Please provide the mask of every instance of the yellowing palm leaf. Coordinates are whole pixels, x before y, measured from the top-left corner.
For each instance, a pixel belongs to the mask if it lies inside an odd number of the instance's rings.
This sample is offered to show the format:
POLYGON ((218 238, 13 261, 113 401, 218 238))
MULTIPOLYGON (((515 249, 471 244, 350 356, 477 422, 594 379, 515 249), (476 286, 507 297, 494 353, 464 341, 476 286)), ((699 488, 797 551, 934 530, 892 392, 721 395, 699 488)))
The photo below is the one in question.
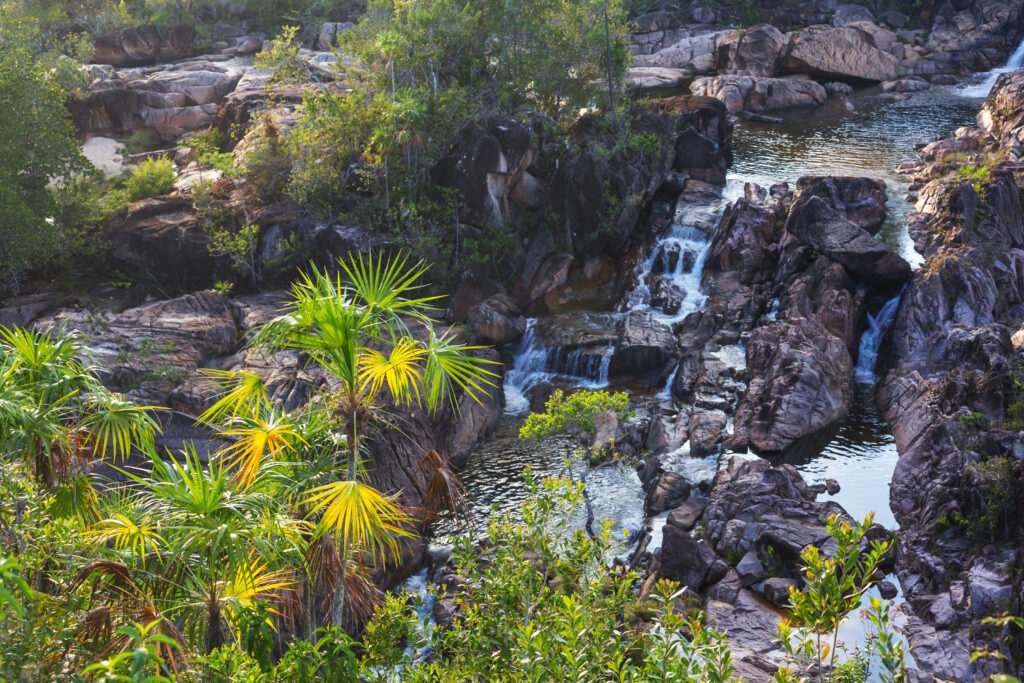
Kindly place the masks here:
POLYGON ((359 355, 360 379, 363 391, 367 392, 371 401, 376 399, 382 388, 386 385, 395 401, 400 404, 420 403, 421 364, 426 355, 426 350, 418 346, 414 340, 407 338, 401 338, 392 349, 389 356, 371 349, 363 350, 359 355))
POLYGON ((362 547, 372 554, 382 554, 384 550, 398 551, 397 537, 412 535, 401 526, 410 519, 392 499, 383 495, 372 487, 357 481, 340 481, 315 488, 303 503, 310 506, 310 515, 323 511, 320 534, 330 530, 343 547, 362 547))
POLYGON ((150 551, 158 555, 160 546, 165 542, 153 524, 146 519, 137 523, 120 513, 116 513, 112 516, 99 522, 89 534, 91 539, 100 543, 113 542, 115 549, 119 551, 129 550, 134 558, 142 558, 150 551))
POLYGON ((238 438, 237 442, 219 452, 218 455, 226 459, 228 466, 236 469, 234 482, 246 489, 256 477, 264 457, 268 456, 276 460, 280 459, 286 451, 293 450, 292 440, 303 442, 302 438, 292 427, 290 422, 286 417, 274 415, 267 419, 261 418, 254 419, 251 426, 232 429, 225 431, 226 435, 238 438))
MULTIPOLYGON (((248 561, 239 566, 230 580, 221 584, 218 588, 219 599, 230 627, 235 633, 239 633, 239 617, 243 612, 256 610, 258 604, 272 602, 281 599, 280 591, 293 591, 296 581, 287 571, 269 571, 266 563, 261 563, 254 553, 248 561)), ((266 611, 273 614, 281 614, 275 607, 265 605, 266 611)), ((269 617, 266 623, 276 630, 269 617)))
POLYGON ((241 414, 245 416, 259 415, 262 407, 270 405, 267 388, 262 378, 254 373, 239 371, 228 371, 213 369, 203 369, 200 375, 216 384, 225 394, 198 418, 204 421, 216 421, 228 414, 233 418, 241 414))

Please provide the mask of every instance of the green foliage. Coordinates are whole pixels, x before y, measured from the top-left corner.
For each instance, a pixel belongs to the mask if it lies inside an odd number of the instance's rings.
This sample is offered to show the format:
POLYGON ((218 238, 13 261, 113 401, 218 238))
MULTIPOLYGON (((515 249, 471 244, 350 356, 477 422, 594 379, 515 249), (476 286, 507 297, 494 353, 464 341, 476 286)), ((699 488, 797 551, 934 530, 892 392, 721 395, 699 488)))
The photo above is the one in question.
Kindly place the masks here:
POLYGON ((958 179, 969 184, 982 201, 985 197, 984 184, 991 178, 991 169, 987 166, 980 166, 973 164, 969 164, 956 170, 955 174, 958 179))
POLYGON ((862 523, 853 524, 831 517, 827 524, 828 532, 836 542, 836 548, 830 557, 822 554, 817 546, 810 545, 802 553, 804 584, 802 589, 790 588, 789 617, 780 624, 778 634, 789 660, 773 678, 777 683, 813 681, 834 683, 864 680, 866 662, 870 659, 870 647, 877 648, 886 671, 878 673, 882 682, 901 683, 905 681, 903 648, 890 633, 888 607, 871 601, 870 621, 878 631, 870 636, 869 652, 853 652, 847 662, 836 666, 839 627, 860 605, 865 594, 877 581, 875 574, 883 558, 892 548, 892 541, 866 541, 866 535, 874 517, 869 514, 862 523))
POLYGON ((609 568, 610 539, 607 527, 594 539, 579 531, 565 531, 569 518, 582 502, 582 486, 563 479, 532 481, 532 497, 524 504, 521 520, 508 514, 492 518, 480 546, 465 538, 453 553, 460 578, 457 588, 441 597, 457 607, 450 627, 427 632, 401 598, 382 605, 365 638, 366 665, 377 672, 377 680, 418 682, 479 680, 526 681, 728 681, 733 672, 730 654, 723 636, 706 629, 699 620, 676 608, 681 594, 671 582, 660 582, 646 599, 637 599, 638 574, 609 568), (431 650, 435 656, 423 662, 418 653, 431 650))
POLYGON ((174 165, 172 161, 167 159, 147 159, 135 167, 127 181, 126 186, 128 201, 136 201, 168 194, 171 190, 174 178, 174 165))
POLYGON ((156 141, 151 134, 144 130, 136 130, 129 136, 125 142, 125 149, 128 154, 136 154, 149 151, 155 148, 156 141))
POLYGON ((6 3, 0 6, 0 235, 0 284, 16 284, 30 270, 46 265, 59 250, 61 239, 60 230, 53 220, 58 208, 48 185, 51 179, 64 179, 88 169, 88 163, 82 155, 64 103, 70 94, 86 83, 76 60, 66 58, 61 52, 72 51, 73 45, 49 45, 37 22, 22 12, 20 3, 13 5, 6 3))
POLYGON ((299 54, 300 42, 298 38, 299 26, 284 26, 277 37, 270 41, 270 45, 256 55, 255 64, 256 68, 271 71, 271 82, 293 84, 307 82, 310 76, 310 71, 309 67, 299 54))
POLYGON ((611 393, 604 391, 579 391, 567 395, 560 389, 555 391, 545 404, 545 412, 530 414, 519 433, 520 438, 540 441, 552 435, 574 431, 589 433, 595 430, 595 419, 600 413, 611 412, 619 419, 627 419, 633 414, 628 411, 629 396, 624 392, 611 393))

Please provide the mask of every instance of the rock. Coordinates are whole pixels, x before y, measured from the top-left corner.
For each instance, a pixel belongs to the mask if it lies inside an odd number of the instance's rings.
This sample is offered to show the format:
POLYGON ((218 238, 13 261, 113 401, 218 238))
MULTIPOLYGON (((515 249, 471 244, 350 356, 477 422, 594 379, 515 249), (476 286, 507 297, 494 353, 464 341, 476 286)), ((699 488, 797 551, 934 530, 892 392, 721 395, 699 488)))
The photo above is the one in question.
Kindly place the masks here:
POLYGON ((972 613, 975 618, 979 619, 1012 609, 1012 604, 1015 594, 1012 580, 1007 574, 1006 570, 989 561, 979 560, 971 568, 967 579, 969 587, 970 607, 972 613))
POLYGON ((832 21, 833 26, 838 27, 855 22, 866 22, 873 23, 875 18, 869 9, 863 5, 853 4, 845 4, 839 6, 834 13, 832 21))
POLYGON ((630 112, 631 126, 635 133, 657 139, 656 153, 644 155, 621 153, 608 155, 606 150, 616 148, 613 135, 597 115, 586 115, 577 120, 570 139, 581 149, 580 154, 560 164, 550 183, 548 202, 560 221, 565 234, 571 237, 573 253, 582 258, 604 254, 619 256, 626 251, 633 232, 648 227, 639 221, 647 205, 664 183, 671 169, 698 180, 723 184, 731 156, 728 145, 731 138, 731 126, 724 106, 713 98, 681 96, 636 104, 630 112))
POLYGON ((352 22, 327 22, 322 24, 317 34, 315 45, 316 49, 324 51, 328 51, 333 47, 338 46, 338 37, 355 26, 352 22))
POLYGON ((850 382, 853 365, 849 350, 843 341, 827 332, 816 317, 790 322, 780 322, 755 329, 747 346, 748 387, 736 410, 736 433, 745 435, 745 441, 758 452, 780 452, 802 437, 820 430, 848 412, 852 396, 850 382))
POLYGON ((744 587, 747 587, 766 579, 766 571, 754 551, 748 551, 740 560, 736 566, 736 571, 744 587))
POLYGON ((95 313, 85 309, 60 311, 37 322, 38 327, 49 329, 63 324, 82 333, 94 360, 103 370, 104 382, 107 386, 126 393, 129 398, 143 405, 167 405, 169 392, 185 379, 186 375, 211 359, 232 353, 238 343, 233 316, 224 298, 214 294, 202 293, 147 304, 118 313, 95 313))
POLYGON ((790 598, 790 590, 797 588, 797 582, 792 579, 773 577, 768 579, 764 582, 762 591, 766 599, 774 605, 781 608, 785 607, 789 604, 790 598))
POLYGON ((747 29, 739 38, 732 53, 729 68, 739 74, 760 77, 771 77, 775 75, 778 60, 786 43, 786 36, 771 24, 760 24, 747 29))
POLYGON ((728 567, 707 544, 697 541, 687 532, 673 526, 665 525, 663 532, 663 539, 660 558, 660 574, 665 578, 676 581, 693 591, 698 592, 721 579, 728 572, 728 567))
POLYGON ((906 93, 925 91, 931 89, 932 84, 920 78, 905 78, 895 80, 882 82, 881 86, 882 90, 887 92, 906 93))
POLYGON ((843 265, 853 274, 871 285, 889 288, 897 287, 909 278, 911 270, 909 264, 885 244, 857 225, 843 218, 822 199, 816 196, 801 196, 794 204, 786 223, 786 231, 804 243, 821 250, 830 258, 843 265))
POLYGON ((819 106, 827 101, 827 94, 824 88, 814 81, 797 79, 765 78, 733 75, 696 78, 691 85, 691 92, 696 95, 712 97, 723 101, 730 112, 742 110, 756 111, 768 111, 805 106, 819 106))
POLYGON ((688 531, 694 527, 706 508, 707 502, 706 498, 691 495, 682 503, 673 509, 667 519, 666 524, 688 531))
POLYGON ((824 84, 824 87, 827 92, 842 95, 851 95, 854 91, 853 87, 845 83, 832 81, 824 84))
POLYGON ((667 365, 676 354, 675 347, 675 340, 670 329, 647 312, 641 311, 631 311, 623 318, 609 367, 609 376, 623 376, 635 381, 655 381, 663 376, 667 365))
POLYGON ((682 86, 688 81, 693 78, 695 74, 692 70, 685 68, 654 66, 633 66, 626 72, 625 81, 627 90, 660 90, 676 88, 682 86))
POLYGON ((709 24, 714 23, 716 18, 714 9, 706 3, 698 1, 690 4, 688 8, 688 13, 691 20, 698 24, 709 24))
POLYGON ((894 600, 898 595, 898 588, 890 581, 884 580, 878 583, 878 587, 879 593, 882 598, 888 600, 894 600))
POLYGON ((933 85, 948 86, 956 85, 959 81, 955 76, 947 74, 937 74, 932 76, 930 80, 933 85))
POLYGON ((137 130, 146 131, 159 140, 166 142, 174 141, 185 133, 210 124, 219 104, 236 86, 241 75, 210 62, 199 61, 180 64, 151 74, 130 72, 116 80, 98 82, 81 98, 72 98, 68 104, 76 128, 82 135, 123 135, 137 130))
POLYGON ((664 472, 655 479, 647 490, 644 503, 645 512, 647 516, 652 516, 679 506, 688 499, 691 489, 689 483, 679 475, 671 472, 664 472))
POLYGON ((536 154, 532 132, 516 119, 503 115, 495 115, 486 121, 471 123, 460 130, 452 150, 438 161, 432 170, 433 181, 444 187, 454 188, 460 191, 468 209, 464 220, 470 224, 498 226, 510 216, 509 195, 521 176, 531 164, 536 154))
POLYGON ((728 423, 728 419, 725 413, 720 410, 709 411, 698 408, 691 413, 689 422, 690 452, 693 457, 703 457, 719 451, 723 433, 728 423))
POLYGON ((507 294, 497 294, 471 309, 468 315, 468 321, 488 344, 498 346, 514 342, 521 338, 526 328, 526 321, 519 306, 507 294))
POLYGON ((828 494, 833 496, 839 493, 841 489, 840 485, 835 479, 829 478, 825 478, 824 483, 825 487, 828 494))
POLYGON ((800 554, 808 545, 822 546, 831 538, 825 526, 828 517, 834 513, 841 519, 850 519, 836 503, 815 503, 814 494, 792 466, 773 467, 764 459, 733 456, 720 465, 712 485, 704 518, 708 540, 719 554, 741 556, 752 550, 759 550, 762 562, 767 556, 767 547, 771 545, 772 569, 795 577, 799 576, 800 554))
POLYGON ((753 204, 745 199, 740 199, 726 209, 705 260, 705 268, 721 271, 737 271, 741 283, 751 284, 772 275, 777 263, 777 248, 775 242, 776 215, 770 208, 753 204))
POLYGON ((861 177, 805 176, 797 180, 796 191, 802 196, 816 196, 822 199, 843 218, 853 223, 872 234, 877 234, 884 224, 887 214, 887 195, 885 182, 879 179, 861 177))
MULTIPOLYGON (((738 591, 733 604, 712 600, 706 605, 706 611, 708 626, 721 633, 728 633, 729 646, 733 651, 736 663, 749 659, 744 655, 749 652, 766 654, 778 648, 779 642, 776 637, 780 615, 775 609, 761 600, 749 589, 745 588, 738 591)), ((772 674, 759 668, 756 673, 744 675, 743 680, 768 680, 772 674)))
POLYGON ((654 67, 699 70, 698 63, 703 62, 704 70, 711 70, 712 63, 711 58, 718 44, 730 31, 713 31, 711 32, 697 32, 686 35, 673 44, 649 55, 637 55, 634 59, 634 65, 638 67, 654 67))
POLYGON ((889 9, 883 16, 885 23, 895 30, 904 29, 910 21, 910 17, 894 9, 889 9))
POLYGON ((218 272, 216 259, 209 252, 209 235, 199 224, 194 215, 191 197, 172 195, 137 202, 124 209, 108 222, 103 235, 108 243, 108 261, 111 268, 130 273, 143 273, 165 285, 195 289, 209 286, 216 279, 218 272), (151 270, 154 263, 160 263, 159 270, 151 270))
POLYGON ((782 74, 808 74, 817 78, 833 80, 852 79, 877 82, 891 80, 900 75, 901 67, 899 59, 887 50, 896 42, 895 34, 865 22, 856 22, 839 27, 811 26, 791 33, 780 64, 782 74), (879 44, 886 46, 880 49, 879 44))
POLYGON ((195 38, 195 28, 188 24, 178 24, 166 30, 153 25, 144 25, 122 29, 94 38, 92 62, 118 67, 129 67, 177 60, 190 56, 195 38))

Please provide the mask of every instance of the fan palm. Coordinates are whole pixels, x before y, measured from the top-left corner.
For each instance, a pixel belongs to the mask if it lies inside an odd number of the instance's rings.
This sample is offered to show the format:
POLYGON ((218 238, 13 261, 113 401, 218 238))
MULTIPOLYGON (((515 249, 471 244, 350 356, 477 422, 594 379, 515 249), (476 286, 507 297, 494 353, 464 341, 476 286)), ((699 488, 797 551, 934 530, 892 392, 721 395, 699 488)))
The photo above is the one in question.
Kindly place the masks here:
MULTIPOLYGON (((266 353, 295 349, 336 378, 340 387, 331 395, 332 417, 339 433, 334 464, 341 472, 341 480, 324 484, 310 491, 303 502, 319 520, 317 536, 331 534, 341 551, 341 580, 337 582, 331 621, 340 626, 343 622, 348 565, 356 549, 369 558, 379 558, 396 551, 409 519, 391 497, 384 496, 359 480, 359 462, 365 451, 365 439, 371 424, 382 421, 384 398, 401 407, 422 407, 433 414, 446 405, 456 412, 461 391, 479 401, 493 385, 496 375, 488 368, 492 361, 473 355, 480 347, 461 345, 450 332, 437 332, 428 312, 438 297, 421 295, 419 281, 427 267, 410 263, 406 257, 358 257, 340 264, 342 272, 335 275, 314 268, 294 283, 289 310, 260 329, 251 344, 266 353)), ((254 375, 216 376, 226 393, 203 417, 214 419, 228 415, 262 419, 268 425, 266 388, 254 375)), ((242 472, 263 456, 273 456, 268 439, 236 447, 235 463, 242 472)), ((281 444, 288 442, 294 435, 281 432, 281 444)))
POLYGON ((145 410, 104 389, 96 367, 84 363, 89 353, 80 338, 62 327, 52 331, 0 327, 0 453, 16 458, 31 473, 42 490, 57 489, 58 496, 70 497, 72 515, 81 516, 77 502, 93 500, 86 471, 95 459, 109 456, 114 459, 126 457, 134 448, 153 454, 157 425, 145 410))

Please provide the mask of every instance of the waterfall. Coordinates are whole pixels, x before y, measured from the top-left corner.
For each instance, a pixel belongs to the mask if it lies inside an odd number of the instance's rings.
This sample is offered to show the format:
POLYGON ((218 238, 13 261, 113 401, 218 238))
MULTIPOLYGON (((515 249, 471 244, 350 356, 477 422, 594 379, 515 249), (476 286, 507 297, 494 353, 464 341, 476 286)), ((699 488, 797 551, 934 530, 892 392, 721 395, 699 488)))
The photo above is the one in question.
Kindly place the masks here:
POLYGON ((868 315, 868 327, 861 336, 858 357, 855 372, 857 382, 865 384, 873 384, 877 378, 874 371, 882 341, 886 333, 894 321, 902 295, 902 291, 888 301, 875 316, 868 315))
POLYGON ((1001 75, 1015 70, 1024 65, 1024 42, 1022 42, 1008 60, 1005 66, 994 69, 984 74, 982 78, 981 82, 961 87, 957 92, 964 97, 969 97, 984 98, 988 96, 1001 75))
POLYGON ((504 388, 506 400, 506 414, 521 414, 529 411, 529 402, 524 392, 539 383, 559 377, 575 380, 576 385, 590 389, 599 389, 607 386, 611 356, 614 348, 611 344, 607 348, 589 349, 547 346, 536 333, 537 318, 527 319, 527 327, 513 355, 513 366, 507 371, 504 381, 504 388))

